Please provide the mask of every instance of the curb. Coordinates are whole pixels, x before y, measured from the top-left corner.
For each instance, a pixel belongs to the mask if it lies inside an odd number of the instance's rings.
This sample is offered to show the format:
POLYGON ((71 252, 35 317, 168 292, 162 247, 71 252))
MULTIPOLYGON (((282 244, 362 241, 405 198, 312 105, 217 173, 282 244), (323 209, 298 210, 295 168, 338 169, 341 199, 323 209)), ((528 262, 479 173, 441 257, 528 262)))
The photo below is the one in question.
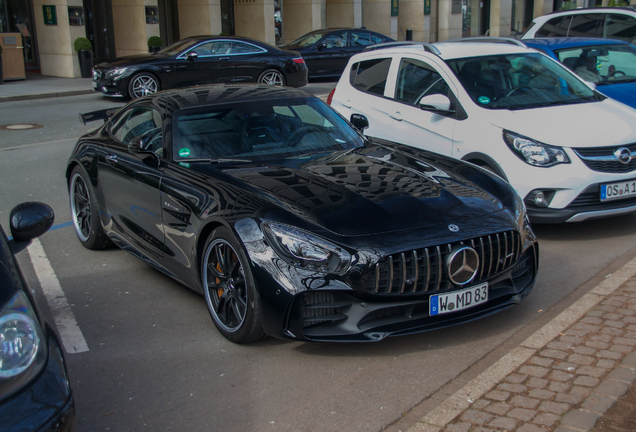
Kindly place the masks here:
POLYGON ((43 99, 59 97, 72 96, 85 95, 94 93, 94 89, 82 89, 80 90, 73 90, 57 92, 36 93, 32 94, 27 94, 11 96, 4 96, 0 97, 0 103, 4 102, 8 102, 30 100, 43 99))
MULTIPOLYGON (((520 344, 422 418, 406 432, 438 432, 442 430, 455 420, 475 402, 531 358, 580 319, 588 312, 613 293, 623 284, 636 274, 636 257, 626 264, 542 327, 520 344)), ((636 354, 630 353, 625 359, 629 364, 635 363, 636 354)), ((564 420, 576 413, 583 410, 574 408, 571 412, 564 413, 564 420)), ((618 364, 610 375, 622 367, 618 364)), ((559 431, 572 429, 563 429, 564 424, 560 424, 559 431)))

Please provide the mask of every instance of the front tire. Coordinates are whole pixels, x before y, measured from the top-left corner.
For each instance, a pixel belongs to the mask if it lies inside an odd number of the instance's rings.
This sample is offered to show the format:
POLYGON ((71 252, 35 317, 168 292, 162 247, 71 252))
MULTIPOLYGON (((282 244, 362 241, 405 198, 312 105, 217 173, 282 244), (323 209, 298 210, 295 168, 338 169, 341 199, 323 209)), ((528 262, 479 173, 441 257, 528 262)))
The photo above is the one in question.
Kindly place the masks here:
POLYGON ((74 227, 78 238, 82 245, 88 249, 93 250, 103 249, 113 244, 104 231, 99 216, 99 210, 94 190, 91 184, 87 174, 79 165, 72 170, 69 190, 70 208, 74 227))
POLYGON ((158 78, 151 74, 147 73, 141 73, 133 76, 129 83, 128 90, 128 94, 131 99, 137 99, 137 98, 158 92, 161 88, 158 78))
POLYGON ((279 71, 275 69, 269 69, 261 73, 256 83, 285 86, 285 78, 283 74, 279 71))
POLYGON ((241 245, 232 232, 223 226, 215 230, 205 244, 201 268, 202 284, 209 313, 215 325, 221 334, 230 341, 237 343, 249 343, 261 339, 264 335, 261 323, 261 312, 260 301, 249 265, 249 261, 241 245))

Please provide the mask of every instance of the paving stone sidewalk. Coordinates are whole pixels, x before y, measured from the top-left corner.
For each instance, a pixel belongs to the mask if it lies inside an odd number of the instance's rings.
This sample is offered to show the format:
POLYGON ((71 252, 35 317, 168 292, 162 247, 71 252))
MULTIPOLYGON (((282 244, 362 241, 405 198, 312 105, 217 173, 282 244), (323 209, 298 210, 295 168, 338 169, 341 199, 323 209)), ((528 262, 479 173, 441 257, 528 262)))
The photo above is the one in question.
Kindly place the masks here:
POLYGON ((441 428, 421 423, 416 430, 428 431, 437 430, 452 432, 478 432, 501 431, 536 432, 551 431, 560 432, 591 431, 598 420, 627 390, 636 377, 636 277, 633 276, 543 347, 535 351, 528 359, 472 404, 452 421, 441 428))

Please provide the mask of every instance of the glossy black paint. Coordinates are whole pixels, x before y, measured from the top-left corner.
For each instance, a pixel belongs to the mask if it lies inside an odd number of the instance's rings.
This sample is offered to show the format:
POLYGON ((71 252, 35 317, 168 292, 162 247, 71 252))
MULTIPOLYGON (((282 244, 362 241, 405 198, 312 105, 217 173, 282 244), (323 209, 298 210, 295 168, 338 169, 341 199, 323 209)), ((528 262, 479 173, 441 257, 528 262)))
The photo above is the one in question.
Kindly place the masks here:
POLYGON ((160 81, 160 90, 199 85, 222 83, 254 83, 265 70, 275 69, 285 76, 285 85, 292 87, 300 87, 307 84, 307 66, 303 63, 298 63, 293 60, 300 58, 300 54, 295 51, 281 49, 252 39, 235 36, 196 36, 184 39, 196 41, 194 45, 174 55, 168 55, 159 53, 135 55, 118 58, 110 62, 97 64, 93 69, 93 82, 94 90, 108 96, 120 96, 129 97, 129 85, 131 78, 140 73, 149 73, 160 81), (200 45, 212 41, 232 41, 245 42, 260 48, 263 52, 252 54, 233 54, 204 57, 188 58, 188 53, 200 45), (106 78, 107 72, 117 68, 126 68, 126 73, 116 78, 106 78))
POLYGON ((66 178, 76 166, 82 165, 96 191, 102 224, 109 237, 120 247, 196 291, 202 293, 200 269, 204 243, 217 226, 225 226, 234 232, 247 251, 262 305, 264 330, 272 336, 309 340, 377 340, 388 335, 426 330, 477 318, 522 301, 533 285, 538 265, 538 248, 520 200, 508 183, 480 168, 440 155, 386 141, 368 141, 365 146, 351 150, 264 163, 179 164, 171 159, 172 116, 176 110, 232 102, 249 102, 255 105, 264 100, 313 97, 303 91, 271 86, 214 86, 159 93, 131 103, 99 129, 80 138, 69 160, 66 178), (427 305, 430 293, 406 294, 397 298, 369 294, 363 286, 365 279, 380 257, 412 249, 460 241, 503 231, 518 232, 530 270, 522 285, 512 285, 510 272, 498 275, 491 281, 506 280, 507 285, 493 295, 493 302, 464 314, 438 319, 406 319, 388 326, 378 326, 376 338, 373 328, 362 330, 342 326, 333 332, 311 335, 303 333, 299 313, 305 294, 318 289, 336 293, 355 300, 352 310, 362 316, 371 303, 377 311, 406 304, 427 305), (294 267, 283 262, 269 245, 261 227, 264 222, 276 222, 297 227, 335 243, 355 256, 355 264, 345 275, 323 274, 294 267), (131 152, 108 132, 127 108, 146 105, 159 110, 163 121, 163 152, 160 158, 154 154, 131 152), (458 224, 460 232, 449 231, 448 224, 458 224))
POLYGON ((331 29, 315 30, 303 36, 319 33, 323 35, 316 43, 308 46, 301 46, 293 43, 283 46, 283 48, 299 52, 305 60, 309 71, 309 78, 336 78, 340 76, 347 64, 350 57, 364 50, 365 46, 359 45, 356 46, 352 45, 351 31, 355 31, 369 33, 382 40, 382 42, 393 42, 394 40, 388 37, 378 33, 364 29, 331 28, 331 29), (323 46, 325 40, 336 33, 346 32, 346 45, 341 47, 327 47, 323 46))
MULTIPOLYGON (((74 431, 75 407, 60 341, 56 333, 40 311, 31 289, 27 285, 12 252, 14 242, 8 240, 4 231, 0 225, 0 312, 17 292, 21 291, 25 294, 34 310, 48 347, 47 359, 43 369, 35 378, 22 384, 17 388, 7 388, 0 377, 0 429, 10 431, 36 431, 67 432, 74 431), (6 396, 2 396, 5 391, 9 391, 6 396)), ((28 231, 33 237, 25 237, 22 239, 28 241, 36 235, 44 234, 44 229, 53 219, 48 206, 41 203, 26 203, 17 207, 12 214, 22 221, 28 222, 33 229, 28 231)))

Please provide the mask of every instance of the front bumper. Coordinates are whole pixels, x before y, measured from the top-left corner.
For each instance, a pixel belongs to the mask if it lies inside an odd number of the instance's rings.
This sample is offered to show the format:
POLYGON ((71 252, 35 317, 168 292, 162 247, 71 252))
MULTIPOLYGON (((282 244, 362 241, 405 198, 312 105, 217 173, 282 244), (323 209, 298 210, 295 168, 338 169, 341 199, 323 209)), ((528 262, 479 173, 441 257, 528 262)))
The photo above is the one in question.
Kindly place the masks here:
POLYGON ((72 432, 75 428, 75 406, 62 354, 58 345, 53 338, 49 338, 49 355, 46 366, 39 376, 25 388, 5 401, 0 402, 0 423, 2 430, 11 431, 66 432, 72 432))
POLYGON ((125 74, 115 79, 106 79, 102 71, 94 69, 92 83, 94 92, 101 92, 103 95, 113 97, 123 97, 127 96, 129 78, 125 74))
POLYGON ((592 219, 602 218, 622 215, 636 212, 636 197, 603 202, 600 199, 600 184, 595 184, 588 187, 575 198, 569 205, 564 208, 553 208, 539 207, 535 205, 530 201, 526 200, 527 213, 532 223, 553 223, 576 222, 592 219))

